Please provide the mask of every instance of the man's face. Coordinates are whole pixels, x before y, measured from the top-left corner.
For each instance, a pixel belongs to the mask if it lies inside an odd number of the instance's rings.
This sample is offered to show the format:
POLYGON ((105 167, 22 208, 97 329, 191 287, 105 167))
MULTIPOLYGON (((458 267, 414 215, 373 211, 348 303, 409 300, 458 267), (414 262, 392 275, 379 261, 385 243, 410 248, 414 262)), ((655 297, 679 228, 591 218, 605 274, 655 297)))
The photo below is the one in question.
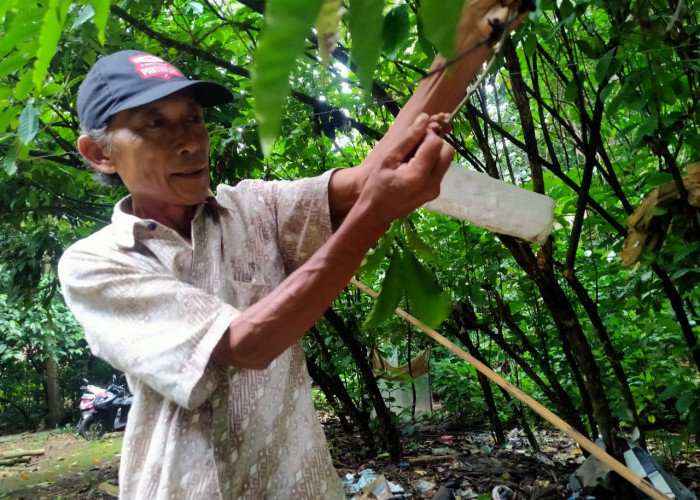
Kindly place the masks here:
POLYGON ((144 106, 120 112, 113 116, 109 127, 112 134, 112 150, 110 156, 118 173, 131 194, 135 203, 156 208, 166 205, 195 205, 201 203, 207 196, 210 181, 208 161, 209 147, 209 135, 204 123, 201 106, 197 103, 190 92, 182 91, 144 106))

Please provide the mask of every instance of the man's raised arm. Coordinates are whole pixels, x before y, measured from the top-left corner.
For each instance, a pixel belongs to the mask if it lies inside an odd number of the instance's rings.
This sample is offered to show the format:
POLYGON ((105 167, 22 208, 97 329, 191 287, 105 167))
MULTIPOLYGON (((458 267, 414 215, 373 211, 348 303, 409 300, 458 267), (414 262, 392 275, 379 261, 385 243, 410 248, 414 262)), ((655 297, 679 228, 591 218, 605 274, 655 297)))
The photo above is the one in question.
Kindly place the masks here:
POLYGON ((436 116, 442 113, 451 113, 459 104, 465 95, 467 88, 477 75, 492 51, 486 41, 491 39, 496 21, 506 23, 509 13, 510 5, 519 0, 469 0, 459 26, 460 35, 457 44, 458 59, 450 64, 440 54, 434 60, 427 77, 422 80, 413 94, 401 110, 387 133, 374 147, 364 162, 356 167, 336 171, 331 178, 329 189, 329 202, 332 221, 336 229, 356 200, 367 178, 369 161, 373 155, 384 156, 396 141, 403 136, 421 113, 436 116))

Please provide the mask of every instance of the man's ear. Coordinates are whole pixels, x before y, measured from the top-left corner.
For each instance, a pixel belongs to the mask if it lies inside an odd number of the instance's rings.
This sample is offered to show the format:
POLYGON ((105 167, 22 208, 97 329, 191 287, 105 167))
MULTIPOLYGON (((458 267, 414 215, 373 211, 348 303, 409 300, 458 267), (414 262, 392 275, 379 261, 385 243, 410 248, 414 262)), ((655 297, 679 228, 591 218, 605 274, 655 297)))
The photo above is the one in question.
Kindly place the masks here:
POLYGON ((83 134, 79 137, 77 143, 78 149, 84 158, 98 171, 105 174, 112 174, 116 173, 116 167, 109 152, 98 144, 97 140, 92 136, 83 134))

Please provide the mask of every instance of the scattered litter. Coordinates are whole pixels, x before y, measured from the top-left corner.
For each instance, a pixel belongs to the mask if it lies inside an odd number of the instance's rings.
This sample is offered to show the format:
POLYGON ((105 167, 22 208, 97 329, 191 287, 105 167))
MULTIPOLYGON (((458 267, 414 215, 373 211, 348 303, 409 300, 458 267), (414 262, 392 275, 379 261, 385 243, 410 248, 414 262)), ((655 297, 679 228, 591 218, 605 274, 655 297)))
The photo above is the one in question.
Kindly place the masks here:
POLYGON ((539 462, 549 466, 554 466, 555 464, 552 460, 543 453, 538 453, 535 457, 539 462))
POLYGON ((360 495, 359 500, 368 500, 372 499, 381 500, 388 500, 394 498, 389 485, 384 475, 380 475, 373 481, 360 489, 360 495))
MULTIPOLYGON (((667 496, 681 500, 697 500, 695 496, 679 481, 664 471, 651 455, 630 439, 625 439, 621 443, 624 450, 623 457, 627 466, 637 475, 649 481, 660 491, 667 496)), ((580 499, 591 499, 598 495, 602 495, 604 490, 613 491, 612 473, 611 469, 593 456, 589 456, 570 478, 568 486, 571 493, 571 498, 580 499)), ((602 440, 596 440, 596 445, 604 449, 602 440)), ((641 499, 648 499, 646 495, 641 499)))
POLYGON ((516 497, 516 493, 508 487, 504 485, 499 485, 494 487, 492 491, 492 496, 493 500, 514 500, 516 497))
POLYGON ((449 446, 453 444, 453 442, 454 436, 450 435, 443 435, 437 438, 438 442, 449 446))
POLYGON ((415 489, 420 493, 422 494, 426 494, 427 493, 436 487, 435 483, 433 483, 429 481, 423 480, 418 480, 414 485, 415 489))
POLYGON ((402 497, 405 489, 400 485, 387 480, 384 475, 377 476, 374 470, 368 468, 361 471, 357 474, 347 473, 344 477, 343 483, 346 494, 349 498, 360 500, 365 500, 374 499, 385 500, 402 497))

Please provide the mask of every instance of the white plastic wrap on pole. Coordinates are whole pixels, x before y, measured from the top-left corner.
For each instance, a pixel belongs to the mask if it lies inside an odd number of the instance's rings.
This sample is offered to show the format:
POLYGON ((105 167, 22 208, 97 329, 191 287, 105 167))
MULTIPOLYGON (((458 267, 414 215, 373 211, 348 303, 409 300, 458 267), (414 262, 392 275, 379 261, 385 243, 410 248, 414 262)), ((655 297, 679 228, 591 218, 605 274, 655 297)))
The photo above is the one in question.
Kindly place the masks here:
POLYGON ((439 197, 423 206, 427 209, 452 216, 493 232, 512 236, 531 242, 544 243, 551 232, 553 221, 554 200, 547 196, 532 192, 493 178, 485 174, 470 170, 456 163, 452 162, 441 183, 441 192, 439 197))

